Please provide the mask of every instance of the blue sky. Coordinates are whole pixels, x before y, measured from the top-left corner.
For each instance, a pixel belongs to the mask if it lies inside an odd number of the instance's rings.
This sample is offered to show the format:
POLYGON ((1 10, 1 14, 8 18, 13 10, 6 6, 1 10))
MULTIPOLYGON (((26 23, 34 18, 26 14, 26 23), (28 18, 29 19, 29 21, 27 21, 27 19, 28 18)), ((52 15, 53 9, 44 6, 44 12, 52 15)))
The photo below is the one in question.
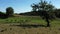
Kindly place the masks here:
MULTIPOLYGON (((5 12, 7 7, 13 7, 13 8, 16 14, 17 13, 21 13, 29 11, 33 10, 32 9, 30 5, 34 3, 38 3, 40 1, 38 0, 0 0, 0 11, 5 12)), ((60 8, 60 0, 48 0, 46 1, 51 1, 53 5, 57 8, 60 8)))

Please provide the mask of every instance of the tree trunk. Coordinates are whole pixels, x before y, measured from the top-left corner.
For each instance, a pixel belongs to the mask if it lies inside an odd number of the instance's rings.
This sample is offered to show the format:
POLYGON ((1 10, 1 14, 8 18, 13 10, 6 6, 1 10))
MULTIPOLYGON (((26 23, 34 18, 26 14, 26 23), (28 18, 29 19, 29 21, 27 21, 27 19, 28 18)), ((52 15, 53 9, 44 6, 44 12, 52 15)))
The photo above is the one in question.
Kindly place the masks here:
POLYGON ((50 24, 49 19, 46 19, 47 25, 47 27, 50 27, 50 24))

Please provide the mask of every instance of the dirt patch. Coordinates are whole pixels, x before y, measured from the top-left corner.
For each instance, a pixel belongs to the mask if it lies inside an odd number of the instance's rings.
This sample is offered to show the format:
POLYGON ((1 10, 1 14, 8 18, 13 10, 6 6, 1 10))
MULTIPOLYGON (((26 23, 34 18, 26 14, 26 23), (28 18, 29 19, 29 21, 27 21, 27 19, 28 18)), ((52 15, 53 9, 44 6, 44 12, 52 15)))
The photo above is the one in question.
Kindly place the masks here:
POLYGON ((11 24, 0 24, 0 34, 59 34, 60 32, 59 28, 51 27, 35 27, 35 26, 31 28, 20 27, 16 26, 11 26, 11 24))

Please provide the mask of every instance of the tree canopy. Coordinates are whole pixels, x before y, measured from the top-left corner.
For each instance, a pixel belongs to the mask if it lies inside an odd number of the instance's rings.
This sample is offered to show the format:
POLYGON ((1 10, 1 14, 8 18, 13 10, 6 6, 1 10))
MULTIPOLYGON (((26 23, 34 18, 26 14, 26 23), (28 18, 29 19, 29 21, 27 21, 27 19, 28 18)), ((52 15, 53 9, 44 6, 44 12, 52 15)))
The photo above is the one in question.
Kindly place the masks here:
POLYGON ((9 16, 13 16, 14 12, 14 9, 12 7, 8 7, 7 9, 6 7, 6 15, 9 16))

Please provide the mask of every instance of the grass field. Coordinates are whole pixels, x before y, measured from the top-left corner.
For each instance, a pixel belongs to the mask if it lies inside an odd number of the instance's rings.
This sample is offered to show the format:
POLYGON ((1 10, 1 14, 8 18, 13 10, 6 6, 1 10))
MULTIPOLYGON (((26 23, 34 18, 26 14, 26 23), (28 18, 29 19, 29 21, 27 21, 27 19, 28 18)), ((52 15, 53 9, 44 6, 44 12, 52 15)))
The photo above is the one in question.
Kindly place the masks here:
POLYGON ((60 34, 60 19, 56 19, 49 22, 52 22, 50 23, 51 27, 42 27, 44 26, 40 27, 32 27, 30 28, 26 27, 14 26, 14 25, 27 24, 35 24, 46 25, 45 19, 44 21, 41 17, 37 16, 17 16, 15 17, 10 17, 6 19, 0 19, 0 34, 60 34))
POLYGON ((25 23, 44 23, 46 21, 42 20, 39 16, 18 16, 16 17, 10 17, 6 19, 0 19, 0 22, 3 23, 22 23, 20 22, 25 23))

